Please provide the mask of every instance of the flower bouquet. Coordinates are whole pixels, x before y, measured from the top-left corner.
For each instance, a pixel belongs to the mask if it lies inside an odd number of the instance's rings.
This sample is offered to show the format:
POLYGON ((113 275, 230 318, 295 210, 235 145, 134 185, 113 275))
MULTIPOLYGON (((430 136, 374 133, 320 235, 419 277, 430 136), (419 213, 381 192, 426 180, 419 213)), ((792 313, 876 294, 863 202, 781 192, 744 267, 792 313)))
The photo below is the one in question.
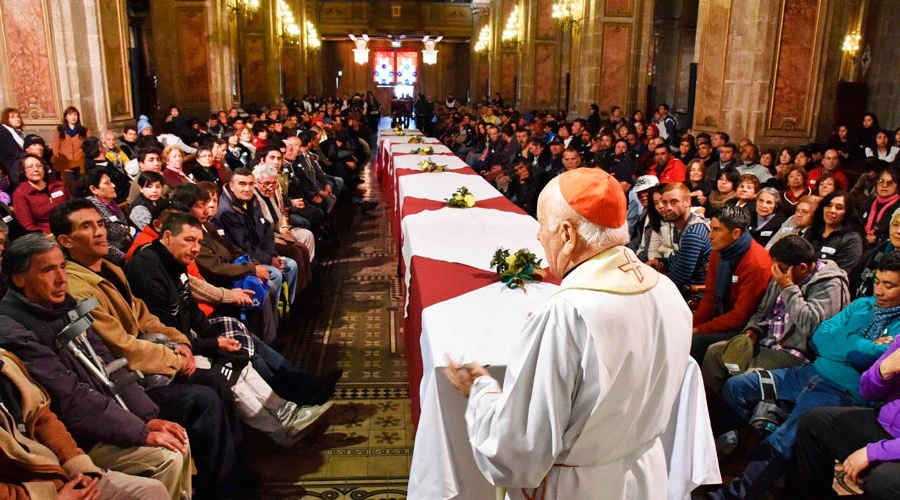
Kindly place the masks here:
POLYGON ((535 254, 524 248, 517 251, 512 255, 508 249, 498 248, 494 254, 490 264, 491 269, 495 269, 501 281, 509 288, 513 289, 520 288, 524 290, 525 283, 544 279, 546 274, 541 267, 542 259, 538 259, 535 254))
POLYGON ((474 207, 476 202, 475 198, 468 190, 465 186, 459 188, 456 192, 452 194, 450 198, 446 199, 448 207, 455 208, 469 208, 474 207))
POLYGON ((413 136, 408 139, 408 143, 413 144, 420 144, 424 143, 424 139, 420 136, 413 136))
POLYGON ((450 170, 444 165, 439 165, 429 159, 421 161, 418 165, 421 171, 430 173, 439 172, 447 172, 450 170))
POLYGON ((400 126, 395 126, 397 127, 393 127, 392 130, 397 136, 403 136, 406 134, 400 126))

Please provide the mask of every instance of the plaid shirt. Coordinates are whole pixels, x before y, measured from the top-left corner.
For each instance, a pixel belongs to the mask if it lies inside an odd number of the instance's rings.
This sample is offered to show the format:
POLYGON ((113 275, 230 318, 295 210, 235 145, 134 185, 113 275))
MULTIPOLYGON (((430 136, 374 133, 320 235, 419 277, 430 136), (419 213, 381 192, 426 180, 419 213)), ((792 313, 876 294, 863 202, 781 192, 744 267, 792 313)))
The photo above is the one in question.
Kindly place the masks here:
MULTIPOLYGON (((769 328, 769 332, 771 335, 760 341, 760 345, 776 350, 784 351, 802 360, 806 364, 811 360, 802 352, 796 349, 781 346, 780 342, 784 335, 784 327, 789 317, 789 313, 780 293, 777 298, 772 311, 766 318, 769 328)), ((808 283, 815 274, 824 266, 824 262, 819 260, 813 272, 802 281, 799 285, 801 287, 808 283)))

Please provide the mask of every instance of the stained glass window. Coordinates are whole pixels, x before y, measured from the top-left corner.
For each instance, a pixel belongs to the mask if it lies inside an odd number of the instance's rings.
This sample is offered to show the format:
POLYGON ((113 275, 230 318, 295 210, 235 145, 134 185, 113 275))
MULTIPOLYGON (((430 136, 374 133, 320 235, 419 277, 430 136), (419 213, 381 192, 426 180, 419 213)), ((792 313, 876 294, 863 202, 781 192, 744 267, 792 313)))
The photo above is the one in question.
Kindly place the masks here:
POLYGON ((418 51, 397 51, 397 68, 396 83, 403 85, 411 85, 416 83, 418 72, 418 51))
POLYGON ((374 62, 373 80, 378 85, 389 85, 395 83, 395 59, 393 51, 375 51, 374 62))

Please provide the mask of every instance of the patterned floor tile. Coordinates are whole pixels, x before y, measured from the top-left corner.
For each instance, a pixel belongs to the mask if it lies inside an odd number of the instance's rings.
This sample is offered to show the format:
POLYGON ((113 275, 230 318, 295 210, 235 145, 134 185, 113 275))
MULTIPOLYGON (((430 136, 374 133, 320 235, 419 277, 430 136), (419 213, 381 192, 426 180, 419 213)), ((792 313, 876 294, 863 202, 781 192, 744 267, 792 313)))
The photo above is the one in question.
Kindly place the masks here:
MULTIPOLYGON (((249 465, 263 477, 263 485, 257 498, 279 500, 308 499, 339 500, 405 500, 414 433, 410 420, 410 406, 406 366, 403 356, 401 336, 403 284, 397 273, 397 258, 390 230, 389 208, 382 205, 376 217, 351 210, 336 211, 342 246, 335 251, 318 253, 318 290, 305 292, 301 297, 301 316, 284 329, 276 345, 287 357, 308 371, 320 373, 339 365, 345 372, 336 390, 334 407, 326 418, 328 422, 290 450, 283 450, 256 431, 248 430, 249 465)), ((379 186, 371 180, 371 172, 367 171, 368 198, 376 200, 384 199, 379 186)))

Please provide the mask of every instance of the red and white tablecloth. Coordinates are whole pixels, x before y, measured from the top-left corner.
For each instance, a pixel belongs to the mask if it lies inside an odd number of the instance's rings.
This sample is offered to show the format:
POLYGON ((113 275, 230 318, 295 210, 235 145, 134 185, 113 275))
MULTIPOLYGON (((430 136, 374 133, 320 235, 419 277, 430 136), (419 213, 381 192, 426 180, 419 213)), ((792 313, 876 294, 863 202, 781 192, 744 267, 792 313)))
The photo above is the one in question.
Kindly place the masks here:
MULTIPOLYGON (((382 180, 392 191, 395 236, 401 251, 401 263, 407 288, 404 335, 414 422, 417 426, 408 493, 409 499, 470 499, 493 498, 493 487, 478 473, 467 437, 464 416, 466 400, 451 387, 441 372, 446 365, 445 356, 492 365, 489 371, 502 381, 511 345, 516 342, 528 314, 545 303, 557 288, 558 280, 552 276, 547 282, 528 284, 525 291, 505 288, 488 265, 498 246, 514 250, 527 248, 545 261, 543 250, 536 237, 539 225, 456 157, 433 155, 433 162, 447 165, 451 172, 427 173, 418 170, 419 157, 394 151, 388 159, 393 167, 382 180), (477 199, 474 209, 447 208, 445 199, 464 185, 477 199)), ((686 498, 678 492, 690 492, 694 485, 719 481, 718 468, 699 370, 694 362, 690 363, 666 444, 671 456, 670 479, 670 498, 686 498)))

